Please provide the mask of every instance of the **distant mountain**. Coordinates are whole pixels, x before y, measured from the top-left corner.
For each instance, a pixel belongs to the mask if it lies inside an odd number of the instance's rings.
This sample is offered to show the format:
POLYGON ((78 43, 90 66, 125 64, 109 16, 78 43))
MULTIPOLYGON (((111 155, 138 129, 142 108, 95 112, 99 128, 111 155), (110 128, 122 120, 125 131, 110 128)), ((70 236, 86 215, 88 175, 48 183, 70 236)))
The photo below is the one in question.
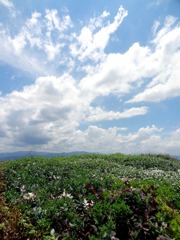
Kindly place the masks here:
MULTIPOLYGON (((27 151, 20 151, 18 152, 14 152, 0 153, 0 160, 15 160, 21 158, 35 156, 40 156, 48 158, 51 158, 57 156, 65 156, 80 155, 89 154, 90 152, 81 151, 67 152, 56 153, 46 152, 27 151)), ((173 155, 172 157, 176 158, 176 159, 180 160, 180 155, 173 155)))
POLYGON ((44 157, 49 158, 57 156, 68 156, 77 155, 88 154, 88 153, 83 151, 67 152, 57 153, 43 152, 27 151, 21 151, 19 152, 14 152, 4 153, 0 153, 0 160, 15 160, 21 158, 35 156, 40 156, 44 157))

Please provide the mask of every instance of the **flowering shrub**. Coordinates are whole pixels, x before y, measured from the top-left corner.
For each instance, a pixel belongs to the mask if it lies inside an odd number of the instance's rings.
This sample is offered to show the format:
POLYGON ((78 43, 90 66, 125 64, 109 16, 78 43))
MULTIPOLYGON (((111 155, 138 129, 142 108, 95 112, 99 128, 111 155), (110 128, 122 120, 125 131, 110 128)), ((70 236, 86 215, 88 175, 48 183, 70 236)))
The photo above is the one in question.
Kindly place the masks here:
POLYGON ((119 240, 132 239, 137 240, 160 239, 166 236, 166 239, 180 239, 179 219, 180 207, 180 162, 168 156, 156 155, 127 156, 119 154, 105 155, 94 154, 90 155, 65 157, 57 157, 52 159, 48 159, 37 157, 26 158, 7 164, 3 170, 6 183, 2 191, 4 196, 4 204, 10 209, 14 211, 12 205, 16 206, 17 217, 18 221, 12 223, 11 230, 14 224, 14 238, 10 232, 7 223, 8 214, 1 210, 0 221, 0 239, 40 239, 53 240, 68 239, 72 240, 81 239, 88 239, 92 240, 109 239, 119 240))

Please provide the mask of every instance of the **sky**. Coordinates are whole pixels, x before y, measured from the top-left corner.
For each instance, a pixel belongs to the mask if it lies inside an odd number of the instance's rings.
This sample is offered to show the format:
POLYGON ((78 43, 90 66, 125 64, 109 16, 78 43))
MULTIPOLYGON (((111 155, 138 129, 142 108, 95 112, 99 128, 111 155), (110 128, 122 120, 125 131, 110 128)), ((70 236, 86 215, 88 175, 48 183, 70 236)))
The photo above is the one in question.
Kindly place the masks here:
POLYGON ((65 152, 80 151, 106 153, 122 153, 126 154, 157 153, 180 155, 180 0, 174 0, 77 0, 43 0, 39 1, 27 0, 0 0, 0 152, 28 151, 55 152, 65 152))

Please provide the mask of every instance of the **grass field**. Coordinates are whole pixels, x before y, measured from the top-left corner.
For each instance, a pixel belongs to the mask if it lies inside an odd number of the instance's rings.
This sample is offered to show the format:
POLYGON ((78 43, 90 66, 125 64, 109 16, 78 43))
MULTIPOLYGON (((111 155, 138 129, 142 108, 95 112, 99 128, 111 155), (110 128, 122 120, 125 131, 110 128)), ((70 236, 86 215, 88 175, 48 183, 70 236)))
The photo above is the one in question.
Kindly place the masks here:
POLYGON ((145 239, 150 240, 162 238, 180 240, 180 161, 165 155, 129 155, 115 154, 109 155, 91 154, 85 155, 66 157, 57 157, 50 159, 38 157, 33 157, 21 159, 4 164, 0 164, 0 239, 40 239, 49 240, 62 239, 75 240, 79 239, 99 240, 104 239, 125 240, 132 239, 141 240, 145 239))

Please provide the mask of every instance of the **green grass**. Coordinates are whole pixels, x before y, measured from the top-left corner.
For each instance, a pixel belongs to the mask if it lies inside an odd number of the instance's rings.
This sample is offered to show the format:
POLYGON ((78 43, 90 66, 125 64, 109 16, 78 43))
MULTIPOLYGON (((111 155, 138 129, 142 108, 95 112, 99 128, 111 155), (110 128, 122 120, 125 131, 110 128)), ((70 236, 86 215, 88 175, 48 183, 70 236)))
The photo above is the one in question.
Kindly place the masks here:
POLYGON ((87 239, 93 240, 102 239, 118 239, 122 240, 131 239, 156 239, 159 235, 168 236, 172 239, 180 239, 180 161, 165 155, 129 155, 115 154, 109 155, 92 154, 88 155, 65 157, 59 157, 48 159, 38 157, 34 157, 22 159, 6 164, 3 171, 6 187, 3 191, 4 198, 1 209, 7 209, 0 211, 0 239, 70 239, 68 240, 87 239), (17 218, 7 222, 6 218, 10 219, 9 211, 17 218), (12 235, 12 230, 14 233, 14 238, 12 235))

